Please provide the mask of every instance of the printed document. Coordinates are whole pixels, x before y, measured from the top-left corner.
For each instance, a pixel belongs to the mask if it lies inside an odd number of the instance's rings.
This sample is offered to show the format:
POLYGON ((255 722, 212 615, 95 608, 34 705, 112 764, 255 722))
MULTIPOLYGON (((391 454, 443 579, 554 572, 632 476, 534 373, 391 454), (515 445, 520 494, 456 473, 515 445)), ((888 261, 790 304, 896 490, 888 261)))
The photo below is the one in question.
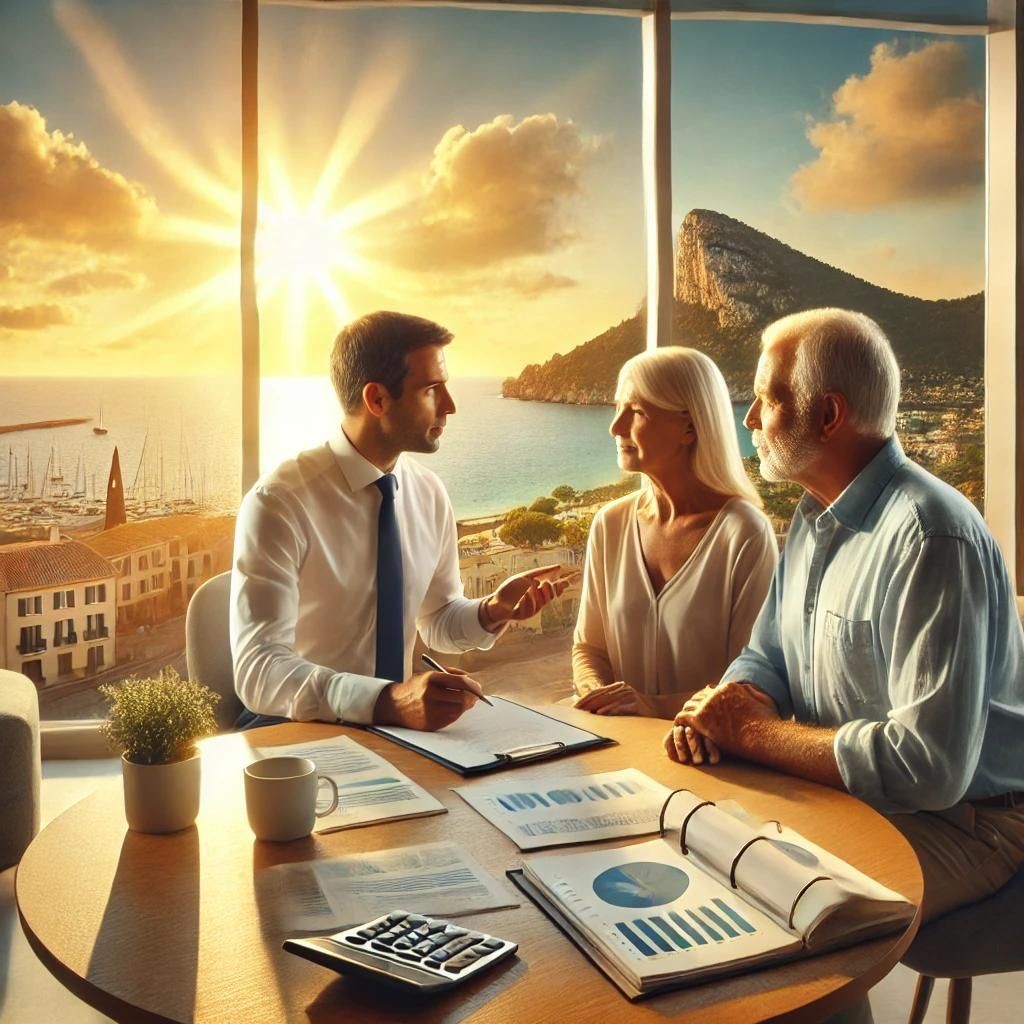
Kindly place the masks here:
POLYGON ((454 723, 436 732, 427 732, 399 727, 375 726, 373 731, 461 770, 475 770, 500 764, 508 766, 533 756, 552 756, 559 752, 610 742, 604 738, 504 698, 492 697, 493 707, 478 701, 454 723))
MULTIPOLYGON (((443 805, 421 787, 377 754, 345 736, 282 746, 258 748, 254 751, 259 757, 296 756, 310 758, 317 766, 318 774, 330 776, 338 787, 339 803, 335 812, 317 820, 314 831, 321 833, 378 822, 445 813, 443 805)), ((321 786, 319 797, 321 802, 326 800, 325 786, 321 786)))
POLYGON ((276 914, 284 931, 334 931, 378 917, 397 909, 446 918, 520 905, 513 895, 464 850, 453 843, 435 843, 330 859, 275 866, 263 872, 260 891, 276 904, 276 914))
POLYGON ((638 770, 630 769, 566 778, 549 776, 530 778, 517 774, 499 782, 477 782, 453 788, 455 792, 480 814, 513 840, 522 851, 658 832, 660 811, 671 791, 638 770))

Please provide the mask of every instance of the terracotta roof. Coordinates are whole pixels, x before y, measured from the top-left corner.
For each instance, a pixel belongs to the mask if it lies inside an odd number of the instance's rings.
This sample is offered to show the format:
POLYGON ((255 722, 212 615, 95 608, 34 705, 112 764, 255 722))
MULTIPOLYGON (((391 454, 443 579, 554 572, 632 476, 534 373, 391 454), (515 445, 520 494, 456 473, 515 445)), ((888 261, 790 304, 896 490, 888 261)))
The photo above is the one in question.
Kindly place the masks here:
POLYGON ((114 568, 107 560, 78 541, 66 541, 56 544, 42 542, 7 545, 0 547, 0 591, 9 593, 58 586, 71 583, 108 579, 115 576, 114 568))
POLYGON ((134 551, 174 540, 185 540, 197 536, 208 542, 232 535, 234 530, 234 516, 211 517, 194 515, 177 515, 172 516, 132 521, 101 532, 83 541, 94 551, 108 557, 118 557, 134 551))

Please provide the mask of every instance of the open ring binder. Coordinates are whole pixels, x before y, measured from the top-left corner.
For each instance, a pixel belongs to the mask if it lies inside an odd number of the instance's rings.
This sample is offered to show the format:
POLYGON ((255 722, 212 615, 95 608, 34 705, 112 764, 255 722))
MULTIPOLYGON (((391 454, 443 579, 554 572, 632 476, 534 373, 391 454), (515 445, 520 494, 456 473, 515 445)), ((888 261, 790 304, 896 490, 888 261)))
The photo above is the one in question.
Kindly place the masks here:
POLYGON ((802 888, 795 898, 791 907, 788 920, 788 927, 793 930, 794 922, 794 916, 796 907, 803 895, 816 883, 820 881, 831 881, 829 876, 820 875, 815 877, 802 888))
MULTIPOLYGON (((680 833, 680 852, 687 856, 688 852, 685 842, 686 832, 689 821, 696 811, 705 806, 714 806, 716 802, 709 800, 698 802, 685 816, 682 823, 680 833)), ((680 793, 686 792, 696 796, 688 788, 682 788, 671 791, 663 803, 659 817, 659 835, 665 836, 665 818, 668 806, 673 798, 680 793)))
POLYGON ((739 860, 747 849, 760 840, 764 840, 768 838, 761 835, 757 835, 752 838, 743 845, 736 854, 732 862, 730 869, 729 881, 732 888, 736 890, 737 886, 735 879, 736 870, 739 860))

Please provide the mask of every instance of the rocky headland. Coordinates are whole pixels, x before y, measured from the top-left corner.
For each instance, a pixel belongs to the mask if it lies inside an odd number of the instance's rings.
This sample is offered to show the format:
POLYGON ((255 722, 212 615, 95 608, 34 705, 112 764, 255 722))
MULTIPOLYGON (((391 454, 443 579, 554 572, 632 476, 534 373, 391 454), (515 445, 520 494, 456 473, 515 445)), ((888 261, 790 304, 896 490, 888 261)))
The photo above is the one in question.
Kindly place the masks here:
MULTIPOLYGON (((905 391, 917 376, 926 374, 931 381, 948 379, 950 390, 957 390, 963 380, 980 381, 983 362, 984 294, 949 300, 925 300, 882 288, 805 254, 729 216, 710 210, 693 210, 683 219, 677 244, 674 342, 703 350, 719 364, 737 401, 749 397, 762 329, 778 317, 807 308, 835 305, 859 310, 874 318, 889 335, 904 373, 905 391)), ((532 364, 502 383, 504 397, 573 404, 612 404, 618 367, 644 347, 645 315, 641 312, 544 364, 532 364)))

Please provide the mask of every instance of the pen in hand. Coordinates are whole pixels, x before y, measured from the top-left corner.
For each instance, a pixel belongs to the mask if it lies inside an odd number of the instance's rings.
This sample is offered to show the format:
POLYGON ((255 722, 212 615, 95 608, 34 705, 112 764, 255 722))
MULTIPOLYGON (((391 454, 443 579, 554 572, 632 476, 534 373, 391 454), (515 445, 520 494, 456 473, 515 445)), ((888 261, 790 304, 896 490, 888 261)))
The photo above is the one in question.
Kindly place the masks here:
MULTIPOLYGON (((427 666, 439 672, 449 674, 447 670, 433 658, 426 654, 422 654, 421 659, 427 666)), ((488 705, 493 707, 492 703, 485 695, 480 694, 478 698, 488 705)), ((450 687, 445 688, 455 690, 459 688, 450 687)))

